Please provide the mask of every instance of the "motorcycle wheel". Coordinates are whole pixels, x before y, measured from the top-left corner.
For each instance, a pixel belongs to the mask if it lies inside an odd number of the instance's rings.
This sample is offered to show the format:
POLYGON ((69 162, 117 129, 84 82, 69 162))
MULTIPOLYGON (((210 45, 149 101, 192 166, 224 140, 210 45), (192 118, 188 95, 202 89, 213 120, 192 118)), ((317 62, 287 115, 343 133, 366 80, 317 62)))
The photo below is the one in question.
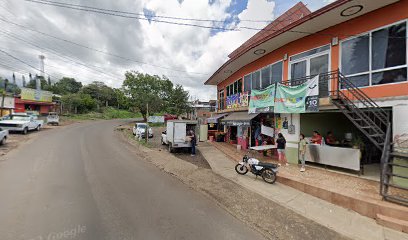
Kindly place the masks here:
POLYGON ((245 175, 248 171, 248 169, 245 165, 238 164, 235 166, 235 170, 238 174, 242 175, 245 175))
POLYGON ((267 183, 272 184, 276 181, 276 173, 270 169, 265 169, 262 173, 261 175, 263 180, 267 183))

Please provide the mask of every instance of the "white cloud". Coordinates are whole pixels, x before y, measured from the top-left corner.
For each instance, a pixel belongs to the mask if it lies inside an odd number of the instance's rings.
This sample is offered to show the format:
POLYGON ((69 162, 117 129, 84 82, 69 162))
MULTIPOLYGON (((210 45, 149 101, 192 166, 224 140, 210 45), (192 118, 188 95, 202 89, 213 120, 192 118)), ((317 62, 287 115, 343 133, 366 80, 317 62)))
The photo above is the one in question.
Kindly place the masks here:
MULTIPOLYGON (((42 47, 55 49, 60 55, 66 56, 78 63, 67 60, 55 55, 50 51, 41 50, 16 40, 7 39, 0 31, 0 49, 5 50, 35 66, 39 66, 37 54, 46 54, 46 71, 53 75, 60 75, 72 76, 86 84, 95 80, 103 81, 112 86, 119 88, 123 80, 123 75, 126 70, 134 70, 161 75, 167 75, 175 83, 181 84, 195 96, 201 99, 214 99, 217 91, 212 87, 204 86, 203 82, 211 75, 202 75, 168 70, 163 68, 177 69, 189 72, 195 72, 212 74, 216 69, 228 59, 226 56, 257 32, 249 30, 221 32, 212 34, 210 29, 182 26, 131 19, 121 18, 91 13, 40 5, 20 0, 7 0, 0 2, 0 14, 10 20, 68 40, 130 58, 164 67, 160 68, 122 60, 114 57, 87 50, 71 44, 48 38, 32 32, 1 22, 2 30, 15 34, 42 47), (77 62, 93 66, 89 68, 82 66, 77 62)), ((137 0, 77 0, 72 3, 104 8, 136 12, 141 12, 145 9, 152 11, 157 15, 202 19, 224 19, 231 14, 227 12, 232 1, 224 0, 218 0, 211 4, 206 0, 137 0)), ((236 16, 240 19, 253 19, 272 20, 275 3, 269 0, 248 0, 247 8, 236 16)), ((1 65, 7 63, 22 70, 16 75, 19 80, 22 73, 35 72, 22 64, 11 60, 0 54, 0 75, 7 76, 12 74, 1 65)), ((225 28, 244 26, 260 28, 264 27, 265 23, 240 22, 237 26, 233 22, 225 28)), ((208 26, 209 22, 188 22, 208 26)), ((162 19, 174 22, 176 20, 162 19)))

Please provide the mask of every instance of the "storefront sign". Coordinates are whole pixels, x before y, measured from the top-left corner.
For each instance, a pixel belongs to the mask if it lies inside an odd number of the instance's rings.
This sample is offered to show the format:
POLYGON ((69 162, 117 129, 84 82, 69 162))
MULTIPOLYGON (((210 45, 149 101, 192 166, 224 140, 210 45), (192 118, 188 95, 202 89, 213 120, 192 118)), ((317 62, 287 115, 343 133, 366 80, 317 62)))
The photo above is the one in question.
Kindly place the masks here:
POLYGON ((235 108, 246 107, 248 106, 248 92, 242 92, 244 93, 240 93, 228 96, 226 99, 226 103, 227 109, 231 109, 235 108))
POLYGON ((249 113, 261 113, 272 112, 273 110, 274 103, 275 89, 275 84, 272 85, 262 90, 252 90, 249 105, 249 113))
POLYGON ((225 121, 225 125, 228 126, 250 126, 250 124, 251 126, 250 121, 244 121, 234 120, 232 121, 225 121))
POLYGON ((39 90, 27 88, 21 88, 21 99, 24 100, 28 100, 44 102, 52 102, 52 92, 39 90))
POLYGON ((316 76, 305 83, 297 86, 288 86, 278 83, 277 86, 275 101, 275 107, 274 112, 279 113, 296 113, 315 112, 319 112, 319 76, 316 76))

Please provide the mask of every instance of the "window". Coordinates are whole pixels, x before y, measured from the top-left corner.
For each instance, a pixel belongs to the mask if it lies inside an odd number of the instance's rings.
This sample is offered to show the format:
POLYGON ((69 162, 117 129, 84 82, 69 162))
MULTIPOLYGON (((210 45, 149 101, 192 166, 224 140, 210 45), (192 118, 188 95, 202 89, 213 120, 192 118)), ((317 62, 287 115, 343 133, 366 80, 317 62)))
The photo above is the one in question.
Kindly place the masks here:
POLYGON ((270 66, 266 66, 268 67, 264 67, 261 71, 261 88, 265 88, 268 87, 271 83, 271 75, 270 66))
POLYGON ((357 37, 356 38, 343 42, 341 47, 342 55, 341 63, 342 69, 343 74, 350 75, 348 74, 353 74, 357 73, 366 72, 369 70, 369 35, 357 37))
POLYGON ((283 66, 283 62, 281 61, 276 63, 271 66, 271 83, 275 83, 282 82, 283 66))
POLYGON ((261 88, 260 81, 260 71, 255 71, 257 72, 252 73, 252 89, 259 89, 261 88))
POLYGON ((237 93, 241 93, 242 91, 242 79, 238 79, 240 80, 237 80, 237 93))
POLYGON ((307 57, 311 55, 318 54, 316 53, 324 52, 330 49, 330 45, 326 45, 324 46, 307 51, 290 57, 290 61, 293 61, 307 57))
POLYGON ((230 96, 230 86, 229 84, 226 88, 226 96, 230 96))
POLYGON ((244 77, 244 91, 246 92, 251 90, 251 84, 252 80, 251 76, 253 75, 250 74, 245 76, 244 77))
POLYGON ((404 23, 396 25, 376 31, 372 33, 372 69, 374 70, 404 65, 406 64, 406 26, 405 21, 404 23))
POLYGON ((295 79, 305 77, 307 75, 306 70, 307 72, 306 65, 306 60, 303 61, 291 64, 291 79, 295 79))
POLYGON ((376 30, 364 35, 347 40, 341 43, 341 65, 342 71, 355 85, 361 87, 366 86, 402 82, 407 80, 407 37, 406 22, 402 22, 391 26, 376 30))

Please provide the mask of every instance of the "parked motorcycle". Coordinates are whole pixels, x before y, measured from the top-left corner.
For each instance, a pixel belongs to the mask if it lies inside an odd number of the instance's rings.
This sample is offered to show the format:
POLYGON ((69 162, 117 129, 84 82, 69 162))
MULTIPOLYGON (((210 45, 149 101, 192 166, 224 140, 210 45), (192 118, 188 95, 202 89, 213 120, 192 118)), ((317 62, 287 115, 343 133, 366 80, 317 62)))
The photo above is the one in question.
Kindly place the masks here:
POLYGON ((247 153, 243 158, 243 161, 238 163, 235 167, 236 172, 241 175, 245 175, 249 170, 255 175, 257 176, 261 176, 264 181, 270 184, 273 184, 276 180, 276 175, 278 171, 278 164, 260 162, 260 161, 255 158, 251 157, 249 157, 247 153))

